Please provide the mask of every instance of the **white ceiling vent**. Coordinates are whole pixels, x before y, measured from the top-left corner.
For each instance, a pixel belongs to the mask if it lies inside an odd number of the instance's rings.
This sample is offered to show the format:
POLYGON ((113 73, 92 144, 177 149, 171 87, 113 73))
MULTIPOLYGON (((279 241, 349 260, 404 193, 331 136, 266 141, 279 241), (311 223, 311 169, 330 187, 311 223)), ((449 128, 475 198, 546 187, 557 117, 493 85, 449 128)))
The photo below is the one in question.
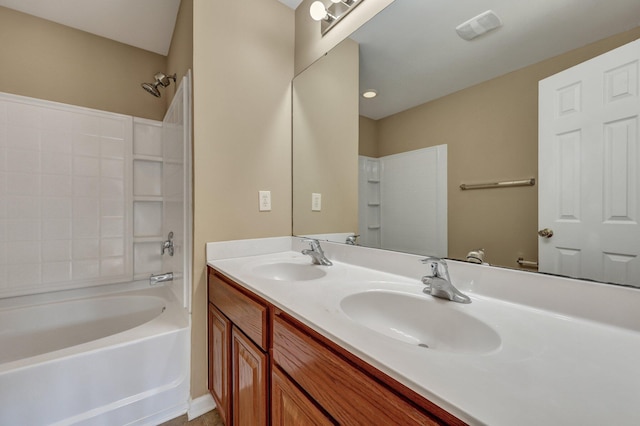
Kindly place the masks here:
POLYGON ((460 37, 466 40, 471 40, 479 36, 502 26, 502 21, 491 9, 463 23, 456 27, 456 31, 460 37))

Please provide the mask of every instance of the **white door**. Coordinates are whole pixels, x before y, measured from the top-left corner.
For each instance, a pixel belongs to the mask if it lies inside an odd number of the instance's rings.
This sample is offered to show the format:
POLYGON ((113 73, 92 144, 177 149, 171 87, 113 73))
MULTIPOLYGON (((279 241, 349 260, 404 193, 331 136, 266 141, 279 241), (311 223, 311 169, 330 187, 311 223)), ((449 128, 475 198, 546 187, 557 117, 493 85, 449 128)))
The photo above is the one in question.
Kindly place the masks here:
POLYGON ((639 137, 639 116, 640 112, 639 83, 640 39, 541 81, 539 87, 539 230, 550 229, 554 234, 549 237, 539 236, 539 271, 597 280, 640 286, 640 190, 638 166, 640 162, 639 137))

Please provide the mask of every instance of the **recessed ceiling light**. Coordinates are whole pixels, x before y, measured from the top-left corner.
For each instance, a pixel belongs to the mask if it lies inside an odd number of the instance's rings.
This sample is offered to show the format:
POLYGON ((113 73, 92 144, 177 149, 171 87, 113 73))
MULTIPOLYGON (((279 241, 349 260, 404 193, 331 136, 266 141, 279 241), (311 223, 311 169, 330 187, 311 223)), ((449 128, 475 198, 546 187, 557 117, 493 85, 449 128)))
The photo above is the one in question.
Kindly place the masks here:
POLYGON ((373 98, 377 96, 377 91, 375 90, 367 90, 363 92, 362 95, 364 98, 369 99, 373 98))

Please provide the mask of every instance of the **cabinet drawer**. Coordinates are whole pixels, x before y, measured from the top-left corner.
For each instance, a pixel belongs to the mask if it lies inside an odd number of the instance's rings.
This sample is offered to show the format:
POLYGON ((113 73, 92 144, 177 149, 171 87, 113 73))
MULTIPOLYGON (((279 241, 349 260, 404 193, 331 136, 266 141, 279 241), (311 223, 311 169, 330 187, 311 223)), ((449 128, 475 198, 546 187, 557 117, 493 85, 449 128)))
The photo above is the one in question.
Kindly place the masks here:
POLYGON ((273 360, 335 419, 341 424, 391 424, 414 425, 435 425, 448 423, 439 420, 415 406, 327 347, 307 335, 280 316, 275 314, 273 325, 273 360))
POLYGON ((271 385, 271 417, 273 426, 296 426, 301 425, 330 426, 338 424, 330 418, 319 408, 300 390, 286 376, 276 365, 272 368, 271 385))
POLYGON ((209 301, 215 305, 228 319, 240 329, 256 344, 264 351, 268 351, 268 338, 269 334, 267 330, 268 309, 266 305, 249 296, 242 291, 230 280, 210 269, 208 279, 209 301))

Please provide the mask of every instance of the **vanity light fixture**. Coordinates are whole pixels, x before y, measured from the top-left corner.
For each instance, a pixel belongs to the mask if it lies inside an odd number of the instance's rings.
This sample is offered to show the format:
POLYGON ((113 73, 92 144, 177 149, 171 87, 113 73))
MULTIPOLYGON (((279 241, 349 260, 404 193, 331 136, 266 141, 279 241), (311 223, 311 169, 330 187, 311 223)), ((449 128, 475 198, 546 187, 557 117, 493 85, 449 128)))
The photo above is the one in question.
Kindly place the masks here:
POLYGON ((347 15, 364 0, 330 0, 331 4, 326 8, 324 1, 317 0, 312 3, 310 7, 310 14, 313 19, 321 22, 321 33, 323 36, 341 20, 347 15))
POLYGON ((371 90, 367 90, 362 93, 362 97, 369 99, 375 98, 377 96, 377 92, 376 90, 370 89, 371 90))
POLYGON ((324 20, 330 22, 334 21, 336 18, 335 16, 331 15, 322 2, 318 0, 313 2, 310 7, 310 14, 312 18, 316 21, 320 21, 324 20))

